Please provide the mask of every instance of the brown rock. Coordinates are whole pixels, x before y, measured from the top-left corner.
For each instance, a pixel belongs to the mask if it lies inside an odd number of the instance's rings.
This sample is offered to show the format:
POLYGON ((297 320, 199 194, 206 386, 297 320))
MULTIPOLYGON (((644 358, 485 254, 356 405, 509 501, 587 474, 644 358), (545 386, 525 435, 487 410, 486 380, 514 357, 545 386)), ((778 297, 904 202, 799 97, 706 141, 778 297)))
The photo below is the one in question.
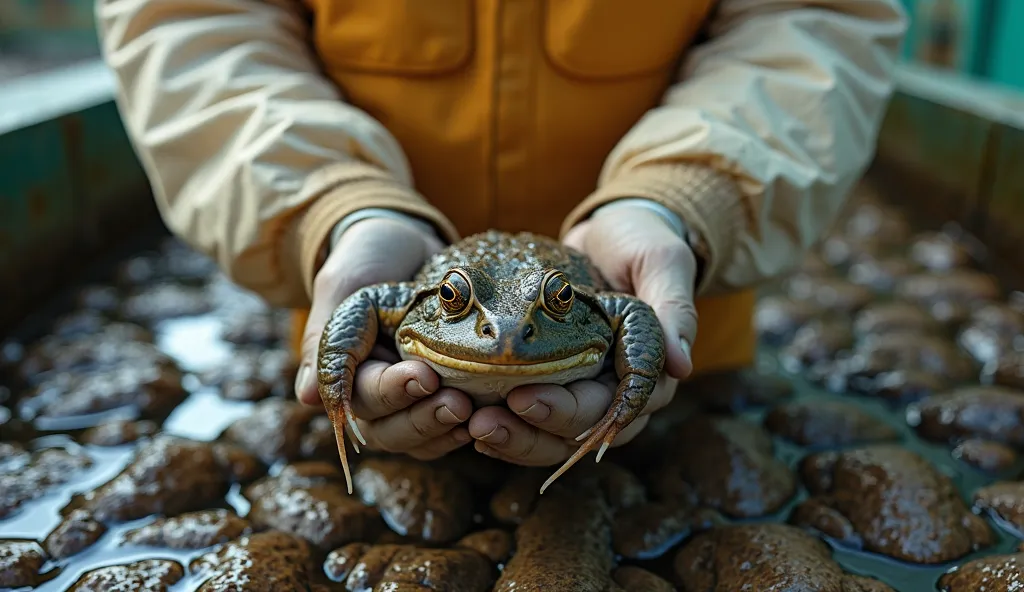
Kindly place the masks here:
MULTIPOLYGON (((267 465, 279 461, 295 461, 304 459, 303 452, 303 439, 313 419, 324 414, 323 408, 316 408, 302 405, 293 399, 266 399, 257 404, 252 413, 235 421, 226 429, 224 436, 227 440, 236 443, 257 456, 267 465)), ((336 444, 333 453, 337 455, 336 444)))
POLYGON ((310 582, 317 570, 307 543, 300 538, 277 531, 271 531, 249 535, 217 548, 199 557, 190 564, 190 571, 203 582, 197 592, 218 592, 228 590, 243 590, 250 592, 304 591, 310 589, 310 582))
POLYGON ((910 236, 910 228, 905 218, 898 210, 887 204, 869 201, 857 204, 851 211, 844 226, 844 234, 853 239, 872 239, 886 245, 902 245, 910 236))
POLYGON ((282 397, 288 395, 293 388, 298 363, 290 350, 283 348, 271 349, 255 348, 237 350, 226 363, 205 373, 201 378, 204 384, 218 388, 222 397, 231 400, 258 401, 272 395, 282 397))
POLYGON ((980 470, 991 473, 999 473, 1006 470, 1017 462, 1017 454, 1013 449, 1003 444, 977 439, 968 439, 957 445, 952 452, 952 456, 980 470))
POLYGON ((821 246, 821 253, 824 260, 832 266, 844 266, 860 260, 877 258, 885 252, 887 246, 885 241, 876 236, 857 237, 838 235, 826 237, 821 246))
POLYGON ((453 541, 466 533, 472 524, 473 498, 469 484, 452 471, 411 459, 397 458, 368 458, 361 463, 353 476, 354 489, 365 504, 377 507, 388 526, 402 536, 412 536, 428 542, 442 542, 453 541))
POLYGON ((716 509, 731 517, 742 518, 763 516, 779 510, 796 493, 796 481, 788 467, 773 456, 774 447, 770 436, 759 426, 741 419, 696 417, 682 423, 673 441, 666 443, 663 462, 655 477, 654 489, 663 501, 680 500, 679 491, 686 491, 690 488, 680 488, 680 483, 691 485, 702 505, 716 509))
POLYGON ((503 564, 512 556, 514 543, 513 537, 509 532, 499 529, 487 529, 468 534, 454 546, 473 550, 490 559, 492 563, 499 565, 503 564))
POLYGON ((853 332, 860 337, 896 332, 907 333, 937 333, 941 327, 937 321, 917 304, 901 301, 891 301, 871 304, 867 306, 856 315, 853 322, 853 332))
POLYGON ((680 389, 685 391, 685 397, 698 399, 703 407, 710 411, 729 413, 737 413, 750 409, 774 404, 791 396, 794 390, 791 382, 779 376, 751 371, 721 371, 698 376, 682 384, 680 389))
POLYGON ((889 256, 878 258, 868 258, 852 263, 846 277, 854 284, 867 287, 876 292, 886 293, 892 291, 899 279, 919 270, 918 264, 906 258, 898 256, 889 256))
POLYGON ((968 265, 971 261, 970 253, 965 246, 948 234, 941 232, 928 232, 918 235, 912 242, 909 251, 910 257, 920 265, 932 271, 943 272, 968 265))
POLYGON ((615 570, 613 577, 614 581, 627 592, 675 592, 675 588, 669 582, 654 574, 641 568, 633 566, 623 566, 615 570))
POLYGON ((129 530, 120 544, 177 549, 202 549, 227 542, 252 533, 250 521, 239 517, 232 511, 221 508, 187 513, 171 518, 162 518, 142 527, 129 530))
POLYGON ((137 450, 134 460, 112 480, 83 496, 82 506, 101 522, 124 521, 142 518, 153 514, 173 515, 205 508, 223 499, 234 481, 231 468, 223 465, 212 444, 161 434, 151 440, 137 450))
POLYGON ((755 328, 762 340, 772 343, 777 343, 790 339, 797 330, 812 319, 822 313, 822 309, 811 301, 797 301, 785 296, 768 296, 758 300, 756 305, 753 320, 755 328))
POLYGON ((794 373, 819 363, 832 360, 839 352, 852 348, 854 344, 854 338, 850 322, 844 319, 828 320, 817 319, 810 322, 797 331, 792 341, 780 351, 780 361, 787 370, 794 373))
POLYGON ((46 560, 46 556, 36 541, 0 540, 0 587, 7 588, 35 587, 41 578, 39 572, 46 560))
POLYGON ((974 386, 961 388, 929 397, 908 407, 906 414, 908 424, 915 428, 921 437, 934 441, 952 442, 968 438, 979 438, 1018 447, 1024 445, 1024 392, 1001 387, 974 386))
POLYGON ((379 528, 379 516, 376 510, 363 504, 354 496, 348 494, 342 476, 336 467, 320 462, 305 462, 287 466, 277 477, 269 477, 255 483, 245 491, 245 497, 253 502, 248 518, 258 527, 273 529, 297 536, 325 551, 356 541, 370 539, 379 528))
POLYGON ((914 331, 901 331, 867 337, 859 343, 855 351, 859 365, 856 373, 863 376, 873 376, 883 372, 897 370, 912 370, 925 372, 942 376, 952 381, 961 381, 969 377, 973 371, 972 364, 956 347, 952 341, 939 336, 922 334, 914 331))
POLYGON ((950 569, 939 578, 937 589, 943 592, 1016 592, 1024 587, 1024 552, 1015 554, 999 555, 979 558, 950 569))
POLYGON ((977 509, 987 511, 1001 519, 1019 532, 1024 534, 1024 482, 1016 481, 1004 481, 994 483, 978 489, 974 494, 974 505, 977 509))
POLYGON ((981 382, 985 384, 1003 386, 1024 391, 1024 351, 1016 351, 1001 355, 998 359, 988 362, 981 371, 981 382))
POLYGON ((677 582, 683 592, 703 592, 713 590, 793 590, 851 592, 894 592, 890 587, 876 580, 848 574, 832 559, 829 547, 819 539, 797 528, 779 524, 746 524, 719 527, 698 535, 681 549, 674 560, 677 582))
POLYGON ((994 543, 994 534, 983 520, 970 512, 951 480, 915 453, 896 445, 880 444, 840 453, 824 453, 806 458, 800 467, 812 496, 797 507, 790 518, 791 523, 816 529, 845 544, 913 563, 934 564, 954 560, 994 543))
POLYGON ((64 559, 77 554, 94 544, 106 533, 106 527, 92 518, 88 512, 78 509, 70 512, 63 520, 46 538, 44 546, 49 556, 55 559, 64 559))
POLYGON ((799 274, 790 278, 787 282, 787 290, 790 297, 799 302, 804 301, 809 302, 820 309, 840 313, 851 313, 857 311, 873 299, 873 292, 864 286, 855 284, 843 278, 828 276, 799 274))
POLYGON ((410 545, 370 545, 363 543, 355 543, 330 552, 324 565, 324 571, 331 580, 343 583, 346 590, 413 590, 425 592, 489 592, 494 581, 494 569, 486 557, 470 549, 435 549, 421 548, 410 545))
POLYGON ((838 447, 856 444, 897 440, 899 436, 895 429, 876 416, 869 414, 852 404, 834 400, 822 399, 791 402, 775 407, 767 414, 764 421, 765 428, 772 433, 798 445, 808 447, 838 447))
POLYGON ((696 508, 688 503, 678 501, 673 503, 646 503, 620 512, 616 515, 613 527, 613 541, 615 552, 626 558, 642 560, 655 559, 662 555, 695 532, 699 532, 712 527, 716 522, 717 514, 710 510, 696 508))
POLYGON ((129 321, 147 324, 152 324, 163 320, 188 316, 197 316, 210 312, 214 307, 206 290, 174 283, 158 283, 138 289, 121 302, 120 315, 129 321))
POLYGON ((136 422, 124 420, 115 420, 86 430, 82 436, 81 441, 88 444, 106 447, 118 446, 129 443, 135 442, 141 439, 149 437, 157 433, 159 428, 155 422, 145 420, 136 422))
POLYGON ((91 458, 83 452, 75 449, 51 448, 41 450, 30 454, 16 444, 0 443, 0 518, 5 518, 13 514, 23 503, 39 498, 55 487, 63 484, 74 478, 81 472, 93 465, 91 458))
POLYGON ((933 304, 939 302, 951 302, 965 304, 970 304, 996 300, 1000 294, 1000 288, 996 279, 989 274, 967 269, 960 269, 944 273, 923 273, 907 276, 898 282, 895 293, 899 296, 925 304, 933 304))
POLYGON ((178 562, 162 559, 150 559, 127 564, 102 567, 88 572, 71 588, 69 592, 108 592, 125 590, 153 592, 167 592, 170 588, 184 577, 184 570, 178 562))

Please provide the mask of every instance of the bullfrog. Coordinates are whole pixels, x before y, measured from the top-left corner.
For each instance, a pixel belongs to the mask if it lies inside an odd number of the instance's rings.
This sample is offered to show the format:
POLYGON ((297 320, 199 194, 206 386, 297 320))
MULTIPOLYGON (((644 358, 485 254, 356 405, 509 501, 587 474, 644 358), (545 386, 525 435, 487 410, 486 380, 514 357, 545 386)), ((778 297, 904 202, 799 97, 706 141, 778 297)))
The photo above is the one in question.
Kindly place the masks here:
POLYGON ((540 493, 587 454, 597 449, 597 463, 620 432, 638 417, 651 395, 665 363, 666 351, 663 332, 653 309, 638 297, 614 291, 586 255, 545 236, 524 232, 512 234, 493 230, 466 237, 429 258, 412 281, 375 284, 356 291, 334 310, 322 334, 318 354, 318 390, 334 431, 350 494, 353 488, 344 441, 347 426, 355 452, 367 444, 357 425, 351 402, 356 367, 365 361, 379 338, 393 339, 402 360, 420 360, 436 371, 442 384, 464 391, 479 406, 502 404, 509 391, 521 385, 541 383, 562 385, 578 380, 595 378, 613 368, 618 380, 616 392, 604 417, 576 438, 581 447, 541 486, 540 493))

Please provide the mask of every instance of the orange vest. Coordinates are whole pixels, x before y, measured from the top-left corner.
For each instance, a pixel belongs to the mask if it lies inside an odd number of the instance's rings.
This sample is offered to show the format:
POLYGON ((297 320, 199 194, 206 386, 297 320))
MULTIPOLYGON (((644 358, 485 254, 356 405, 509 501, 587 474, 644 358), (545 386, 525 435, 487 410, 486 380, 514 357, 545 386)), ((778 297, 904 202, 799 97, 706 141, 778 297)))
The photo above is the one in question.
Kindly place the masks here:
MULTIPOLYGON (((569 210, 595 189, 600 170, 611 149, 648 110, 655 108, 678 72, 679 61, 699 33, 715 2, 709 0, 305 0, 314 17, 314 47, 328 76, 338 83, 346 100, 380 121, 399 141, 409 160, 417 189, 452 221, 462 235, 493 228, 510 231, 527 230, 555 236, 569 210)), ((750 364, 756 340, 751 325, 754 293, 746 291, 726 296, 697 299, 701 330, 694 346, 694 363, 700 371, 750 364)), ((296 320, 300 334, 305 315, 296 320)))

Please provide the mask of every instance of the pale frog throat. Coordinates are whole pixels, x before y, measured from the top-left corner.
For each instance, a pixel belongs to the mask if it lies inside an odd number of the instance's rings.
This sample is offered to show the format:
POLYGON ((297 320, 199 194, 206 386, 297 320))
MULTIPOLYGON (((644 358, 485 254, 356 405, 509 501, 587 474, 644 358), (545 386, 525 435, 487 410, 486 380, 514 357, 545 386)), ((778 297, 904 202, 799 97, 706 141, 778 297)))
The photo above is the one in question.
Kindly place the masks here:
POLYGON ((511 389, 522 385, 539 383, 564 384, 578 380, 595 378, 601 373, 605 352, 595 347, 562 359, 530 364, 492 364, 462 360, 444 355, 409 337, 399 343, 399 353, 404 360, 417 359, 426 363, 438 373, 444 386, 456 388, 477 399, 477 403, 492 404, 504 398, 511 389))

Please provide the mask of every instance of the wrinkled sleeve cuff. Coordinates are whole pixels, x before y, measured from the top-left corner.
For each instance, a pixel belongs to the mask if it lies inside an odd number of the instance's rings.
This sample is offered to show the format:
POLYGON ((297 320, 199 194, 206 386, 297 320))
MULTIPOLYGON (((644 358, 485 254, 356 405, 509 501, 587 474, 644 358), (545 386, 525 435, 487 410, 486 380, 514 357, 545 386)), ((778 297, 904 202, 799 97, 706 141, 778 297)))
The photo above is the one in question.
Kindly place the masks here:
POLYGON ((450 243, 459 240, 458 232, 450 221, 412 188, 396 180, 386 171, 361 162, 350 162, 334 165, 317 173, 309 182, 323 185, 320 196, 306 209, 294 217, 284 236, 284 250, 292 264, 296 281, 302 282, 308 296, 312 294, 313 280, 325 257, 331 233, 337 223, 350 214, 365 208, 384 208, 407 214, 426 221, 434 227, 439 238, 450 243))
POLYGON ((679 216, 685 223, 690 233, 691 246, 703 262, 704 269, 697 288, 697 295, 718 291, 719 272, 726 267, 735 250, 737 239, 745 225, 742 194, 737 184, 731 177, 708 166, 692 164, 658 164, 639 167, 627 171, 608 181, 575 208, 565 219, 561 231, 563 237, 574 226, 586 219, 600 206, 623 198, 645 198, 664 205, 679 216))

